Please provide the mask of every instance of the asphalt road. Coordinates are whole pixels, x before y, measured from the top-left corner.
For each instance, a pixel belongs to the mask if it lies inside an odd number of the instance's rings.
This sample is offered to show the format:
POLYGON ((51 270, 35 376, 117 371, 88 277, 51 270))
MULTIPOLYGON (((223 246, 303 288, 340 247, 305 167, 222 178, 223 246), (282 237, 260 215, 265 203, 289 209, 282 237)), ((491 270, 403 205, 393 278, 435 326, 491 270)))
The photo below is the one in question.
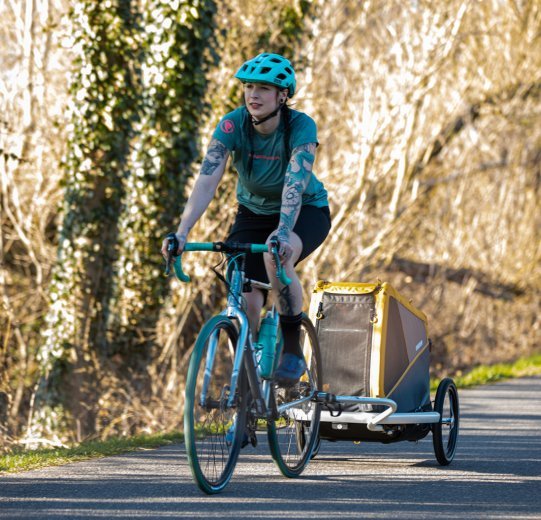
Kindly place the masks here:
POLYGON ((263 437, 257 449, 247 448, 243 451, 233 480, 222 494, 210 497, 202 494, 192 482, 182 446, 173 446, 87 462, 17 474, 0 476, 0 519, 167 518, 358 518, 541 519, 541 378, 527 378, 460 392, 461 414, 461 429, 456 458, 450 467, 439 467, 433 453, 431 435, 418 443, 402 442, 390 445, 376 443, 324 442, 317 458, 310 464, 301 478, 290 480, 281 476, 271 459, 263 437))

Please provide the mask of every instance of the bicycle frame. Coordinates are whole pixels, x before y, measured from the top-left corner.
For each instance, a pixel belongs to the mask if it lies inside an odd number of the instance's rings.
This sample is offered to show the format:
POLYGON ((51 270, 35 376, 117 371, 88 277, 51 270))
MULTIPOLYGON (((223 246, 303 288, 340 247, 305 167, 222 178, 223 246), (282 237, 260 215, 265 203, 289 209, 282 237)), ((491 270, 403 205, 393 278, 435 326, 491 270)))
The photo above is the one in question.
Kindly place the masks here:
MULTIPOLYGON (((271 420, 279 414, 296 407, 315 398, 317 392, 313 380, 308 381, 314 390, 311 395, 299 399, 280 406, 278 410, 273 410, 271 404, 271 381, 261 377, 248 318, 242 307, 242 291, 246 281, 243 269, 244 257, 245 253, 240 253, 229 261, 231 269, 229 277, 229 291, 226 308, 221 314, 237 322, 239 335, 235 349, 235 353, 227 403, 227 409, 235 406, 239 377, 244 364, 257 417, 271 420)), ((208 387, 212 371, 218 337, 212 337, 209 343, 205 365, 205 372, 201 397, 201 405, 205 404, 207 396, 206 388, 208 387)), ((267 289, 271 289, 270 285, 257 282, 257 286, 267 289)), ((276 312, 274 305, 271 312, 276 312)), ((210 250, 206 246, 204 250, 210 250)))

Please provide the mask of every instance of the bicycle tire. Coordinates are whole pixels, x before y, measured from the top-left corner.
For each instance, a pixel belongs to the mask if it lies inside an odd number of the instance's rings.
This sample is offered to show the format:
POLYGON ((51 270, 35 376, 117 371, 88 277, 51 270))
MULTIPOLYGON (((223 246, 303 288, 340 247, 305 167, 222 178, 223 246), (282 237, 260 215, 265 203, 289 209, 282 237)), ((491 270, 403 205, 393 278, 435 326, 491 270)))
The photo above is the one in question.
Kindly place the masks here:
POLYGON ((184 422, 186 451, 193 478, 201 490, 208 494, 214 494, 223 490, 232 477, 241 447, 246 422, 247 388, 244 369, 239 374, 237 397, 233 408, 227 408, 234 355, 238 337, 237 329, 231 320, 224 316, 214 316, 203 327, 196 341, 189 363, 185 395, 184 422), (216 346, 210 375, 204 385, 205 370, 209 357, 209 348, 212 344, 216 346), (206 399, 202 399, 202 389, 206 388, 206 399))
MULTIPOLYGON (((319 429, 321 410, 321 404, 314 401, 309 401, 297 407, 291 408, 281 413, 267 423, 267 432, 269 445, 272 456, 279 469, 284 476, 291 478, 299 476, 310 461, 315 444, 319 437, 319 429)), ((282 405, 310 394, 318 390, 321 379, 321 358, 317 336, 314 326, 306 314, 303 314, 301 326, 301 343, 304 347, 305 357, 308 368, 298 384, 291 388, 283 388, 273 381, 271 397, 274 401, 275 410, 282 405)))

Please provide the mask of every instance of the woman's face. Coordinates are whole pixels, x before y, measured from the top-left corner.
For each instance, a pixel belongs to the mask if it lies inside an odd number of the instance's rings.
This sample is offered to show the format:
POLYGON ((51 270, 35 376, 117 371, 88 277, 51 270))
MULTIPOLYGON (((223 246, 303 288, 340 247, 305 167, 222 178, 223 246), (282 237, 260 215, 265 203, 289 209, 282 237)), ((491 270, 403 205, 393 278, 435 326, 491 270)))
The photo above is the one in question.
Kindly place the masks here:
POLYGON ((259 119, 263 118, 272 112, 287 99, 287 95, 284 91, 280 91, 277 86, 261 83, 246 83, 244 86, 244 94, 246 106, 249 112, 254 118, 259 119))

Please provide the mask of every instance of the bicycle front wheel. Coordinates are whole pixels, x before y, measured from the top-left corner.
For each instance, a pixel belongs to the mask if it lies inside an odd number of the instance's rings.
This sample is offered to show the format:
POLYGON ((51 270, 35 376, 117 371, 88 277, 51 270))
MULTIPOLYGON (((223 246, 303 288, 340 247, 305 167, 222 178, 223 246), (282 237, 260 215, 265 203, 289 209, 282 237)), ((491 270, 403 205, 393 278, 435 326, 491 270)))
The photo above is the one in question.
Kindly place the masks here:
POLYGON ((233 407, 228 406, 231 390, 230 386, 238 333, 232 321, 224 316, 215 316, 204 325, 197 339, 190 359, 186 387, 186 394, 184 416, 185 440, 188 459, 193 477, 200 489, 209 494, 218 493, 225 487, 231 478, 237 461, 245 428, 246 414, 246 395, 247 387, 243 368, 240 373, 233 407))
POLYGON ((314 446, 319 436, 319 429, 321 410, 321 405, 312 399, 302 400, 308 397, 314 397, 318 390, 321 379, 321 359, 317 335, 313 325, 308 317, 303 313, 300 343, 303 349, 306 363, 308 368, 298 383, 292 387, 285 388, 274 382, 272 388, 273 405, 276 413, 274 420, 269 420, 267 427, 269 445, 273 458, 284 476, 289 477, 295 477, 301 474, 311 457, 314 446))

